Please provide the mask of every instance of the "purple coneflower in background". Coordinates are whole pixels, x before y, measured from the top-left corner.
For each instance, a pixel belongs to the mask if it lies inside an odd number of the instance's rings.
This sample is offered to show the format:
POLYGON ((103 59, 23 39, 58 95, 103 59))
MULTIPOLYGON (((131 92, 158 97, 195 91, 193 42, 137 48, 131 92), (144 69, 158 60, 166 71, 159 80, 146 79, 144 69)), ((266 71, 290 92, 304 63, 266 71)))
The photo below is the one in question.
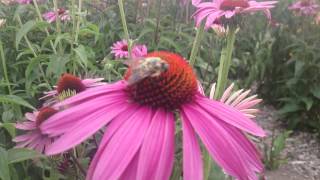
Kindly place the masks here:
POLYGON ((313 0, 301 0, 294 3, 288 7, 289 10, 293 10, 295 12, 300 15, 312 16, 316 14, 319 10, 320 7, 319 4, 315 3, 317 2, 313 0))
POLYGON ((108 125, 95 156, 91 162, 86 180, 115 179, 134 179, 144 180, 155 179, 168 180, 171 174, 174 160, 175 120, 175 113, 180 114, 182 122, 183 142, 183 179, 188 180, 194 180, 203 179, 202 157, 199 142, 199 138, 208 150, 212 158, 229 174, 240 180, 249 179, 258 179, 256 174, 264 170, 260 155, 254 145, 249 141, 244 132, 261 137, 265 136, 265 132, 242 112, 231 106, 218 101, 211 100, 200 93, 197 79, 191 67, 184 58, 177 54, 161 51, 147 54, 145 61, 158 62, 151 65, 164 65, 159 62, 165 63, 166 70, 159 73, 151 69, 152 74, 142 79, 134 84, 128 85, 127 81, 134 77, 144 75, 134 66, 130 66, 123 80, 113 84, 108 84, 86 90, 53 106, 56 108, 69 107, 51 117, 41 125, 41 130, 51 137, 60 136, 46 151, 48 155, 56 154, 67 150, 81 143, 105 126, 108 125))
POLYGON ((54 139, 49 137, 47 134, 43 134, 40 129, 39 126, 52 115, 58 112, 58 111, 52 108, 48 107, 44 107, 38 111, 36 111, 32 113, 26 113, 25 116, 25 121, 16 124, 16 128, 19 129, 24 130, 26 133, 22 135, 17 136, 12 140, 17 143, 16 148, 20 148, 25 147, 31 149, 33 149, 41 153, 44 152, 47 147, 52 143, 54 139))
POLYGON ((46 99, 46 105, 51 105, 58 102, 59 101, 74 95, 87 89, 90 88, 102 85, 104 85, 107 83, 101 82, 104 78, 97 78, 91 79, 89 78, 85 79, 81 79, 73 75, 66 73, 64 73, 60 78, 58 81, 57 86, 54 86, 55 89, 51 91, 45 92, 45 96, 44 96, 39 99, 46 99))
MULTIPOLYGON (((111 48, 111 52, 114 56, 117 59, 128 58, 129 56, 128 48, 128 44, 126 40, 123 40, 115 42, 111 48)), ((132 47, 131 53, 133 58, 143 57, 147 55, 147 47, 144 45, 137 44, 132 47)))
POLYGON ((229 19, 238 14, 246 13, 250 13, 259 11, 263 11, 270 20, 271 16, 270 9, 273 8, 277 1, 263 1, 259 2, 251 0, 214 0, 211 2, 202 2, 196 5, 197 10, 196 11, 193 15, 195 19, 196 25, 197 26, 199 26, 202 20, 203 21, 206 17, 206 21, 205 26, 207 30, 210 27, 218 21, 222 21, 224 19, 229 19))
POLYGON ((28 4, 32 3, 32 0, 16 0, 17 3, 22 4, 28 4))
POLYGON ((69 11, 64 9, 65 8, 60 8, 57 10, 57 14, 55 11, 50 11, 43 14, 43 18, 48 22, 50 23, 55 22, 58 17, 62 22, 69 21, 71 18, 69 14, 69 11))

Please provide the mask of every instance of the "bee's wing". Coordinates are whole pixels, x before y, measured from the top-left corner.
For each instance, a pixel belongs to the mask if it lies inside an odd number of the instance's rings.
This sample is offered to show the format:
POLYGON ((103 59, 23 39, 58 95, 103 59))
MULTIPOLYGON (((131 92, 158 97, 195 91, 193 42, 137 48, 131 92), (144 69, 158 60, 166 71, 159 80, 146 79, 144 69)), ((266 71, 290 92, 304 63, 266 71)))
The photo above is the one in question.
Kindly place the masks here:
POLYGON ((127 81, 129 86, 130 85, 137 83, 147 77, 151 75, 152 75, 152 71, 141 68, 134 68, 133 67, 132 72, 130 76, 127 81))

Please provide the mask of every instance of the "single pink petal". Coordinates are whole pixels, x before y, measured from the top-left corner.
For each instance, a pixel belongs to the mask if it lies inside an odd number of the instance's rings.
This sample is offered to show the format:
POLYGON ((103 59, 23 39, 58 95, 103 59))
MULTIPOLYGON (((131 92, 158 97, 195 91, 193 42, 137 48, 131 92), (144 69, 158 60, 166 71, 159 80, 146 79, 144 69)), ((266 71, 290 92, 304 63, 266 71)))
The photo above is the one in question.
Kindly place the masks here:
POLYGON ((260 103, 261 101, 262 103, 262 99, 256 99, 254 100, 242 103, 236 106, 236 108, 238 108, 240 110, 252 107, 260 103))
POLYGON ((248 90, 244 92, 240 94, 241 95, 237 97, 236 100, 234 100, 232 104, 231 105, 231 106, 235 106, 239 103, 249 94, 251 90, 248 90))
POLYGON ((203 178, 203 165, 201 157, 201 152, 196 135, 193 128, 187 118, 183 113, 182 115, 182 120, 183 140, 183 174, 184 180, 202 180, 203 178))
POLYGON ((140 147, 146 132, 149 126, 152 116, 153 110, 146 107, 142 107, 138 110, 123 123, 121 127, 117 130, 106 145, 107 146, 100 146, 99 149, 102 148, 104 149, 100 156, 95 168, 92 174, 92 177, 87 178, 91 180, 101 179, 108 180, 112 180, 120 178, 122 174, 138 151, 140 147))
POLYGON ((126 108, 127 110, 128 104, 126 103, 118 103, 120 104, 116 104, 106 107, 103 112, 96 113, 92 113, 87 119, 86 121, 82 121, 81 123, 78 123, 74 126, 68 131, 60 137, 46 150, 46 154, 51 155, 60 153, 73 147, 79 144, 95 133, 97 131, 103 126, 110 122, 110 121, 120 113, 125 112, 126 108))
POLYGON ((133 159, 132 159, 130 163, 119 179, 120 180, 140 180, 138 179, 137 178, 137 168, 138 168, 139 154, 141 153, 137 152, 133 159))
MULTIPOLYGON (((125 113, 123 113, 118 116, 110 123, 106 129, 106 132, 103 137, 100 143, 99 148, 90 164, 89 171, 88 169, 87 175, 87 179, 92 179, 94 171, 95 170, 97 165, 100 160, 101 155, 104 153, 105 148, 107 145, 109 141, 122 125, 125 122, 139 109, 139 106, 135 104, 132 104, 125 113)), ((128 166, 127 170, 129 168, 128 166)))
POLYGON ((232 94, 225 103, 225 104, 229 105, 235 98, 239 96, 239 93, 240 95, 243 91, 243 89, 241 89, 237 91, 232 94))
POLYGON ((207 111, 207 112, 225 122, 251 134, 262 137, 266 135, 262 128, 261 128, 255 123, 251 120, 243 115, 240 111, 234 108, 224 104, 220 102, 214 101, 200 95, 196 95, 196 100, 197 104, 207 111))
POLYGON ((210 95, 209 94, 210 99, 214 99, 215 92, 216 88, 216 83, 214 83, 211 88, 210 95))
POLYGON ((28 122, 18 123, 14 126, 18 129, 25 130, 32 130, 36 128, 37 128, 36 123, 34 122, 29 122, 31 121, 28 122))
POLYGON ((138 166, 137 179, 142 180, 156 179, 159 180, 165 180, 169 179, 172 169, 173 161, 173 144, 174 134, 174 130, 173 126, 174 122, 172 113, 159 108, 156 112, 151 121, 151 123, 147 132, 140 151, 138 166))
POLYGON ((196 6, 203 0, 192 0, 192 5, 196 6))
POLYGON ((223 104, 228 97, 229 97, 234 86, 234 83, 232 83, 225 91, 222 96, 220 100, 220 102, 223 102, 223 104))
POLYGON ((235 140, 231 138, 234 138, 219 124, 224 122, 217 120, 214 116, 210 116, 207 112, 198 107, 195 107, 191 105, 183 105, 183 112, 184 116, 188 119, 206 147, 211 155, 220 166, 229 174, 239 179, 249 179, 253 172, 249 169, 250 167, 247 160, 242 156, 243 152, 238 150, 235 145, 235 140))

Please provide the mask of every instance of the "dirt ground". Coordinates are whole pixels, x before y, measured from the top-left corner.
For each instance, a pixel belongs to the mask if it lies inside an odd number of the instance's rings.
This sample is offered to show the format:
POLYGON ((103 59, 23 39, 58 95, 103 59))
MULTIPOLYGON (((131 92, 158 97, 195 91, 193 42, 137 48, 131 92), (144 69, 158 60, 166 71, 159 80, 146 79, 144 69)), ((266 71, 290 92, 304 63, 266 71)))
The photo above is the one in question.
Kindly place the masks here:
MULTIPOLYGON (((282 154, 282 158, 286 159, 286 163, 282 164, 277 170, 267 171, 265 175, 267 180, 320 180, 320 141, 317 135, 309 133, 303 132, 295 132, 287 139, 285 148, 282 154)), ((271 135, 273 131, 276 135, 280 133, 285 131, 281 125, 281 123, 278 119, 275 109, 273 107, 265 105, 261 107, 262 112, 256 118, 259 124, 270 134, 263 142, 271 142, 271 135)), ((263 146, 261 142, 258 146, 263 146)))

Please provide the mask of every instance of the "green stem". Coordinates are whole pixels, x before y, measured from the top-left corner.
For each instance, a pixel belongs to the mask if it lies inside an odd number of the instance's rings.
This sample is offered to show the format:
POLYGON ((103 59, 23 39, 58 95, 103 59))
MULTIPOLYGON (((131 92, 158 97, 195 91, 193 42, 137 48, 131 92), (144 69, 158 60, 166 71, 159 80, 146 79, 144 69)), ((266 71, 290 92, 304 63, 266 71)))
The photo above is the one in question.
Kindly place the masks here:
MULTIPOLYGON (((39 8, 37 2, 37 0, 33 0, 33 3, 35 7, 37 13, 40 20, 41 21, 43 21, 43 19, 39 8)), ((55 55, 56 53, 57 55, 57 52, 52 41, 53 40, 50 40, 50 44, 55 55)), ((47 28, 45 28, 45 33, 46 31, 47 36, 50 36, 50 34, 47 28)))
POLYGON ((221 53, 220 62, 219 72, 218 74, 217 87, 215 95, 215 99, 219 99, 222 95, 227 83, 229 70, 231 65, 232 55, 232 53, 234 48, 235 36, 237 31, 235 30, 230 29, 227 35, 227 42, 226 47, 223 48, 221 53))
MULTIPOLYGON (((71 30, 72 38, 71 49, 71 53, 74 54, 74 46, 77 45, 76 38, 76 15, 75 10, 76 12, 75 7, 75 0, 71 0, 71 8, 72 24, 72 32, 71 30)), ((73 57, 72 59, 73 73, 75 76, 76 68, 76 57, 75 59, 73 55, 72 57, 73 57)))
POLYGON ((76 29, 75 39, 75 43, 78 43, 78 39, 80 28, 81 21, 81 17, 80 14, 81 16, 82 6, 82 0, 79 0, 78 3, 78 15, 76 29))
POLYGON ((204 33, 204 23, 201 23, 200 27, 198 28, 197 29, 196 35, 194 40, 192 49, 191 54, 189 59, 190 65, 194 65, 196 58, 200 45, 202 38, 202 37, 204 33))
MULTIPOLYGON (((38 57, 38 56, 31 43, 26 35, 24 35, 24 38, 29 48, 32 52, 34 56, 34 57, 38 57)), ((45 73, 40 63, 39 64, 39 68, 44 80, 48 85, 49 89, 52 90, 52 87, 51 87, 49 82, 46 77, 45 73)), ((20 15, 18 15, 17 18, 18 22, 21 28, 23 26, 20 15)))
MULTIPOLYGON (((54 10, 55 13, 57 18, 56 19, 56 30, 58 34, 58 37, 61 33, 61 27, 58 9, 58 4, 57 0, 53 0, 54 10)), ((62 49, 62 45, 59 41, 59 50, 60 54, 62 54, 63 48, 62 49)))
POLYGON ((125 36, 126 41, 127 40, 128 46, 129 58, 131 55, 131 51, 132 43, 130 39, 128 28, 127 26, 125 14, 123 2, 122 0, 118 0, 118 4, 120 12, 121 20, 125 36))
MULTIPOLYGON (((217 85, 217 87, 215 95, 215 99, 217 99, 221 97, 224 90, 227 82, 228 74, 230 68, 232 56, 232 53, 234 48, 234 44, 235 40, 236 30, 230 30, 227 35, 227 42, 226 47, 223 48, 221 53, 219 71, 217 85)), ((213 164, 212 160, 208 151, 204 149, 204 156, 203 154, 204 160, 204 168, 205 166, 204 173, 204 180, 208 180, 211 168, 213 164)))
POLYGON ((4 52, 2 42, 0 39, 0 52, 2 61, 3 69, 4 77, 7 84, 9 94, 10 94, 11 96, 12 92, 9 79, 8 76, 7 68, 6 65, 6 61, 4 52))

